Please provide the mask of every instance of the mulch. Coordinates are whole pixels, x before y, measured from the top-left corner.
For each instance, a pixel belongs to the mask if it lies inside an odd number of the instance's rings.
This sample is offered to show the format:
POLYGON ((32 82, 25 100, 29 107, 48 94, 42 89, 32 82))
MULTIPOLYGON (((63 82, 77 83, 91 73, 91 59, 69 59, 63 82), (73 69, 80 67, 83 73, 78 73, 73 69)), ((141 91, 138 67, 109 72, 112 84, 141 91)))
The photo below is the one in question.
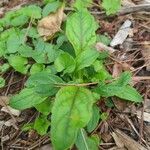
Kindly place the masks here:
MULTIPOLYGON (((93 132, 92 134, 97 133, 100 137, 103 142, 101 142, 100 147, 101 150, 121 150, 126 149, 130 150, 130 144, 136 144, 131 140, 133 140, 142 146, 146 149, 150 149, 150 120, 145 121, 144 114, 148 112, 150 117, 150 70, 148 69, 149 65, 147 61, 150 59, 149 54, 145 54, 142 50, 149 48, 150 52, 150 33, 150 16, 149 12, 139 12, 131 13, 124 15, 117 15, 114 17, 108 17, 101 13, 99 9, 94 6, 92 10, 100 25, 100 27, 97 32, 100 34, 107 34, 112 39, 117 32, 124 21, 128 19, 132 21, 131 33, 123 44, 115 47, 118 51, 109 58, 106 62, 106 66, 109 72, 115 76, 119 74, 123 71, 131 71, 133 75, 133 84, 136 89, 142 94, 143 98, 142 104, 134 104, 130 102, 120 100, 116 98, 113 98, 110 100, 113 106, 109 106, 109 103, 104 99, 101 100, 98 105, 102 111, 108 113, 108 118, 105 120, 100 122, 97 128, 93 132), (127 134, 129 140, 129 144, 122 142, 124 146, 120 147, 118 143, 122 143, 114 136, 120 137, 118 138, 124 141, 127 134), (117 133, 121 132, 121 136, 117 133)), ((6 112, 0 111, 0 132, 1 140, 0 149, 5 150, 20 150, 18 149, 31 150, 42 149, 42 146, 50 143, 49 135, 42 136, 38 135, 34 130, 27 132, 21 130, 22 126, 27 123, 33 122, 38 114, 35 109, 28 109, 21 112, 20 116, 13 116, 6 112)), ((19 74, 11 70, 4 75, 7 82, 6 86, 0 90, 1 99, 8 99, 9 96, 18 93, 24 86, 27 77, 19 74)), ((36 0, 7 0, 0 4, 3 9, 3 13, 1 13, 1 18, 5 12, 13 8, 20 6, 37 2, 36 0)), ((137 4, 141 1, 134 0, 133 2, 137 4)), ((3 102, 0 107, 1 108, 5 105, 3 102)))

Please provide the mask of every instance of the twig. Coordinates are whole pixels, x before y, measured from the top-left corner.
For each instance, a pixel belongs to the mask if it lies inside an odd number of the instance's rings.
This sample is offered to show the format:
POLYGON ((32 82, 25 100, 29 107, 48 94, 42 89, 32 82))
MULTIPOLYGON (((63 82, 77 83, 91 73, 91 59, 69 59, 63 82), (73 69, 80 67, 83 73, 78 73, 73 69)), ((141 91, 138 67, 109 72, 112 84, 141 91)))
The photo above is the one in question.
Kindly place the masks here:
POLYGON ((117 50, 111 47, 109 47, 104 44, 100 42, 98 42, 95 47, 96 47, 97 50, 101 52, 101 51, 105 50, 109 52, 110 54, 116 52, 114 51, 118 51, 117 50))
POLYGON ((30 20, 30 21, 25 34, 22 42, 24 44, 26 40, 26 38, 28 34, 29 30, 31 27, 33 19, 32 14, 30 20))
POLYGON ((88 83, 76 84, 72 84, 58 83, 53 84, 57 87, 70 86, 84 87, 84 86, 97 85, 99 83, 97 82, 92 82, 94 83, 88 83))
POLYGON ((141 80, 139 81, 144 80, 150 80, 150 76, 136 76, 131 78, 133 79, 131 80, 136 81, 138 81, 141 80))
POLYGON ((150 4, 140 4, 142 5, 137 5, 129 7, 123 7, 118 13, 118 15, 123 15, 136 12, 145 11, 150 11, 150 4))
POLYGON ((36 148, 37 146, 41 144, 46 140, 47 140, 47 137, 49 140, 49 137, 45 135, 46 136, 41 137, 39 140, 34 143, 33 142, 33 146, 32 144, 28 149, 28 150, 32 150, 36 148))
POLYGON ((6 90, 5 95, 6 97, 8 93, 12 82, 13 80, 13 78, 14 72, 12 72, 8 85, 7 89, 6 90))
POLYGON ((140 137, 139 141, 141 144, 143 137, 143 130, 144 118, 143 120, 144 114, 145 102, 147 98, 148 92, 148 88, 146 88, 146 92, 144 98, 143 107, 141 111, 141 116, 140 129, 140 137))
POLYGON ((3 127, 5 126, 2 126, 1 137, 1 149, 4 150, 3 140, 2 139, 4 130, 3 127))
POLYGON ((13 122, 13 125, 16 130, 18 130, 17 124, 16 126, 17 121, 10 111, 7 105, 4 100, 0 97, 0 99, 2 103, 7 110, 9 114, 13 120, 14 124, 13 122))
MULTIPOLYGON (((138 136, 140 139, 140 135, 134 126, 131 120, 126 116, 125 117, 129 124, 132 128, 134 131, 138 136)), ((146 141, 142 138, 144 137, 141 137, 141 141, 142 141, 147 145, 146 141)), ((141 144, 141 143, 140 142, 140 144, 141 144)))

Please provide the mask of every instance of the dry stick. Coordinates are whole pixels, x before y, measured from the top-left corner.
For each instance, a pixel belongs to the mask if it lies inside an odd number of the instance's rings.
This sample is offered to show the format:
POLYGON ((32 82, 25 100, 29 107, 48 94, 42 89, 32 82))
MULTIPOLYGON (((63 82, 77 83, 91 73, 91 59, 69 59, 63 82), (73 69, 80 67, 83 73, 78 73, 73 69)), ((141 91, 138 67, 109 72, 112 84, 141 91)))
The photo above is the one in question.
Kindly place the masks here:
POLYGON ((129 124, 137 135, 138 135, 139 138, 141 138, 141 142, 140 145, 142 142, 142 140, 147 147, 148 145, 144 139, 142 138, 144 137, 140 137, 140 135, 133 124, 129 118, 125 116, 125 117, 129 124))
POLYGON ((147 66, 146 64, 138 68, 137 68, 131 72, 135 72, 133 75, 134 77, 138 72, 141 71, 142 69, 147 66), (136 72, 135 71, 136 71, 136 72))
MULTIPOLYGON (((14 137, 15 139, 13 140, 17 140, 17 139, 21 134, 23 131, 22 129, 17 135, 18 136, 14 137)), ((30 119, 26 124, 30 123, 34 117, 37 113, 34 113, 32 117, 30 119)), ((14 143, 10 142, 9 145, 13 146, 14 143)))
POLYGON ((49 140, 49 137, 45 136, 42 137, 37 141, 34 143, 33 142, 33 146, 32 144, 28 149, 28 150, 32 150, 36 148, 39 144, 42 144, 46 139, 47 141, 47 137, 49 140))
MULTIPOLYGON (((13 115, 12 114, 4 100, 0 97, 0 99, 3 104, 7 110, 9 114, 13 120, 14 124, 13 125, 16 130, 18 130, 17 124, 16 126, 17 121, 13 115)), ((12 72, 11 78, 10 78, 7 89, 5 93, 5 95, 6 97, 8 93, 11 85, 11 83, 13 79, 14 72, 12 72)))
POLYGON ((150 76, 136 76, 132 77, 133 82, 134 81, 136 81, 141 80, 139 81, 144 80, 150 80, 150 76))
POLYGON ((1 137, 1 146, 2 150, 4 150, 3 139, 2 141, 3 133, 4 130, 2 125, 1 137))
POLYGON ((31 27, 33 19, 33 18, 32 14, 33 15, 32 13, 29 24, 26 31, 25 35, 22 42, 24 44, 26 40, 26 38, 28 34, 29 30, 31 27))
POLYGON ((13 80, 14 72, 12 72, 8 85, 7 89, 6 90, 5 95, 6 97, 8 93, 12 82, 13 80))
POLYGON ((137 5, 129 7, 123 7, 118 13, 118 15, 123 15, 136 12, 143 11, 150 11, 150 4, 140 4, 142 5, 137 5))
POLYGON ((148 88, 146 88, 146 92, 144 98, 143 107, 141 113, 141 117, 140 130, 140 141, 139 141, 141 144, 143 137, 143 130, 144 118, 143 120, 144 116, 144 112, 145 102, 147 98, 148 92, 148 88))

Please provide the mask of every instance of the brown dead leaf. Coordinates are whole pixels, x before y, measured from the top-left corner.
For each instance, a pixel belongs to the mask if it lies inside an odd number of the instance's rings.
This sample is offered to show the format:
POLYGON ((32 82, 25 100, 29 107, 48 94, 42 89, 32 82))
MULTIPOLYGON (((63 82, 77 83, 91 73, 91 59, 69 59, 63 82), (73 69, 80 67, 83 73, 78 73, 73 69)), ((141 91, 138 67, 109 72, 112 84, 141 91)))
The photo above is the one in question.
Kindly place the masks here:
POLYGON ((55 13, 51 13, 49 16, 45 17, 41 20, 38 23, 38 24, 37 28, 40 35, 41 36, 45 39, 43 40, 48 40, 50 38, 57 32, 61 30, 60 27, 62 22, 64 18, 64 14, 63 9, 64 11, 64 6, 62 6, 62 7, 58 9, 55 13))
POLYGON ((9 104, 9 97, 7 96, 0 96, 0 106, 4 106, 9 104))
POLYGON ((119 76, 122 72, 122 65, 116 62, 115 63, 113 67, 113 72, 112 76, 115 78, 119 76))
POLYGON ((2 107, 1 111, 8 113, 10 113, 15 116, 19 116, 21 113, 21 111, 15 109, 9 106, 5 106, 3 107, 2 107))

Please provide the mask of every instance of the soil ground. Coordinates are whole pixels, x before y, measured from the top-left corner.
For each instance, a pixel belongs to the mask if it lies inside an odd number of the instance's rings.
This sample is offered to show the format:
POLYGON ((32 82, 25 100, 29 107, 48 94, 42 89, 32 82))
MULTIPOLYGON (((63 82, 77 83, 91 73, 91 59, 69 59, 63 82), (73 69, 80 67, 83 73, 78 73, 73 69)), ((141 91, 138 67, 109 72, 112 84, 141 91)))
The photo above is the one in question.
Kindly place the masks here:
MULTIPOLYGON (((130 20, 132 23, 131 30, 127 38, 124 43, 114 48, 118 50, 118 52, 110 56, 106 63, 107 68, 112 75, 115 76, 119 75, 123 71, 131 71, 133 75, 133 84, 136 89, 142 94, 143 98, 142 104, 135 105, 135 104, 115 98, 111 99, 114 105, 113 107, 106 107, 106 101, 102 99, 99 103, 99 106, 103 112, 107 112, 108 116, 107 120, 101 122, 93 133, 97 133, 101 138, 102 142, 99 147, 102 150, 135 150, 150 149, 150 62, 149 64, 150 56, 150 11, 138 11, 125 14, 121 15, 119 14, 115 16, 111 17, 107 17, 102 11, 95 6, 94 5, 91 11, 99 23, 100 27, 97 32, 100 34, 106 34, 113 39, 114 37, 125 20, 130 20)), ((20 129, 25 123, 29 123, 33 121, 38 114, 34 109, 28 109, 21 112, 21 114, 17 117, 3 111, 0 111, 0 130, 1 144, 0 149, 5 150, 17 150, 21 149, 30 150, 47 150, 51 149, 49 136, 40 136, 34 131, 24 132, 20 129), (5 125, 1 126, 2 122, 5 122, 5 125)), ((7 82, 7 84, 4 88, 0 90, 0 98, 5 99, 5 103, 7 101, 9 96, 13 94, 18 93, 24 86, 27 77, 10 70, 4 76, 7 82)), ((2 18, 5 12, 18 7, 32 3, 38 3, 41 1, 31 0, 2 0, 3 4, 0 0, 1 9, 0 7, 0 14, 2 18)), ((131 0, 136 5, 141 5, 141 0, 131 0)), ((0 108, 6 105, 0 100, 0 108)))

